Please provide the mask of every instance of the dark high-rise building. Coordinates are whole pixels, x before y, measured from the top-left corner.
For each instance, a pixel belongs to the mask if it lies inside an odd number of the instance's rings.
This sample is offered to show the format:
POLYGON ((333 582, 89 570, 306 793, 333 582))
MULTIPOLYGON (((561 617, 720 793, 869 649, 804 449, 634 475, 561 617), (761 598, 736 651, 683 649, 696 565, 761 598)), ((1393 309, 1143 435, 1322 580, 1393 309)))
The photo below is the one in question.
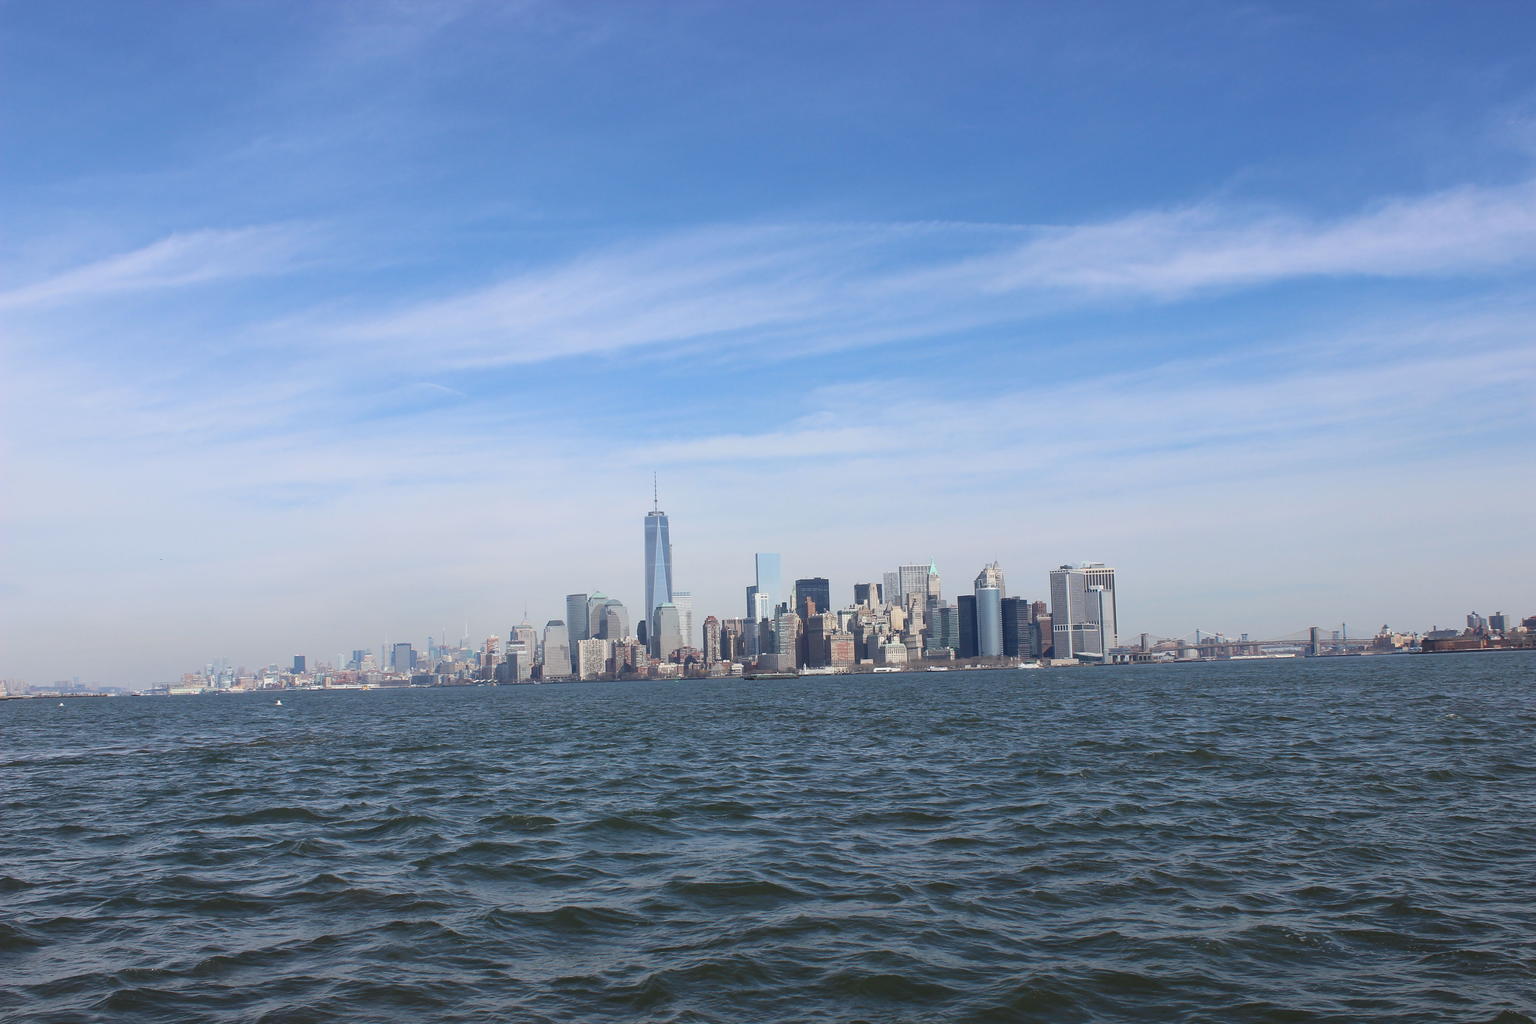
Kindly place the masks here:
POLYGON ((391 670, 397 673, 409 673, 415 668, 415 653, 410 642, 394 643, 391 653, 391 670))
POLYGON ((1001 611, 1003 655, 1007 657, 1029 658, 1036 656, 1034 637, 1034 624, 1031 618, 1031 608, 1027 599, 1015 598, 1003 598, 1001 611))
POLYGON ((573 656, 576 649, 575 645, 581 640, 590 638, 588 599, 589 595, 584 593, 566 595, 565 601, 566 609, 565 623, 567 627, 568 640, 573 656))
POLYGON ((880 607, 882 601, 882 584, 870 582, 871 583, 855 583, 854 588, 854 604, 860 606, 871 609, 880 607))
POLYGON ((961 595, 956 598, 959 638, 958 636, 957 658, 974 658, 978 656, 976 597, 972 595, 961 595))
POLYGON ((1034 615, 1034 649, 1037 657, 1054 657, 1054 635, 1052 625, 1053 620, 1049 612, 1040 612, 1034 615))
POLYGON ((830 589, 829 581, 824 577, 797 579, 795 583, 796 606, 794 610, 802 616, 826 612, 831 610, 830 589), (806 603, 808 599, 814 602, 814 607, 808 608, 806 603))
MULTIPOLYGON (((820 611, 805 617, 803 621, 803 631, 800 642, 800 664, 812 667, 823 667, 831 664, 829 640, 832 633, 836 631, 836 618, 820 611)), ((801 601, 808 600, 814 603, 815 598, 806 598, 802 596, 801 601)))
POLYGON ((296 655, 293 659, 292 673, 297 674, 301 674, 306 672, 306 656, 302 655, 296 655))
POLYGON ((936 607, 928 624, 928 640, 926 646, 929 650, 948 649, 958 657, 960 641, 959 611, 954 605, 941 604, 936 607))

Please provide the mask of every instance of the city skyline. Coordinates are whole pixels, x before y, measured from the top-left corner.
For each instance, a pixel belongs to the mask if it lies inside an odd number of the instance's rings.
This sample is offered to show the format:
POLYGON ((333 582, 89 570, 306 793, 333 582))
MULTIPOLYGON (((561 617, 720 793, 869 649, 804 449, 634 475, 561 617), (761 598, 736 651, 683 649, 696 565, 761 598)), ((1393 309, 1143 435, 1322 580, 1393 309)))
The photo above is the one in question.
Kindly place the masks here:
MULTIPOLYGON (((991 659, 1039 657, 1041 643, 1053 642, 1052 657, 1072 660, 1082 656, 1103 659, 1111 647, 1127 647, 1129 636, 1120 630, 1115 568, 1098 561, 1066 562, 1049 570, 1036 594, 1007 594, 1006 572, 997 559, 983 564, 970 590, 943 595, 936 559, 881 571, 882 585, 863 578, 847 584, 842 599, 826 577, 802 577, 770 607, 768 595, 753 600, 760 588, 777 593, 782 589, 782 554, 762 551, 753 553, 747 599, 776 630, 814 607, 817 612, 858 609, 862 592, 884 591, 883 606, 914 609, 928 645, 951 648, 951 657, 991 659), (1037 633, 1031 603, 1045 615, 1037 633)), ((641 624, 650 631, 649 654, 665 661, 662 649, 707 647, 706 638, 693 627, 697 610, 690 591, 671 591, 685 603, 661 602, 657 608, 661 637, 653 620, 633 620, 624 601, 595 589, 563 596, 564 615, 536 624, 530 617, 526 600, 520 621, 485 631, 472 629, 467 621, 457 642, 438 632, 439 649, 474 650, 484 641, 486 653, 517 657, 503 682, 527 681, 529 671, 540 665, 545 676, 588 678, 584 658, 612 648, 583 649, 587 639, 633 640, 641 624)), ((653 505, 644 517, 644 580, 672 587, 670 521, 653 492, 653 505)), ((421 650, 410 640, 384 640, 376 663, 391 672, 408 674, 430 668, 417 659, 431 659, 435 641, 429 633, 421 650)), ((1279 639, 1281 634, 1237 628, 1196 628, 1181 634, 1135 631, 1156 641, 1216 635, 1232 642, 1279 639)), ((1501 612, 1485 617, 1474 611, 1465 616, 1467 629, 1512 626, 1521 617, 1501 612)), ((227 671, 278 663, 255 658, 247 665, 224 654, 202 659, 227 671)), ((749 654, 793 653, 794 642, 775 638, 774 647, 758 649, 755 636, 745 646, 749 654)), ((350 660, 340 653, 328 670, 361 666, 373 652, 353 648, 350 660)), ((699 624, 714 623, 716 647, 721 625, 733 618, 721 609, 703 612, 699 624)), ((1350 637, 1347 620, 1336 630, 1310 622, 1312 636, 1350 637)), ((167 683, 169 677, 152 680, 95 680, 109 686, 167 683)), ((312 655, 308 650, 290 656, 294 673, 302 673, 312 655)), ((1440 628, 1439 622, 1406 626, 1411 633, 1440 628)), ((800 665, 826 664, 806 657, 802 647, 800 665)), ((1357 626, 1355 639, 1377 628, 1357 626)), ((34 681, 12 678, 14 685, 40 685, 34 681)), ((796 630, 810 628, 806 619, 796 623, 796 630)), ((322 653, 315 663, 328 664, 322 653)))
POLYGON ((1536 349, 1529 336, 1536 296, 1536 10, 1527 4, 1298 4, 837 6, 403 3, 372 11, 290 2, 142 7, 88 1, 14 6, 0 30, 9 151, 0 186, 0 676, 155 680, 213 655, 253 662, 423 635, 468 620, 478 634, 565 617, 562 595, 603 589, 645 619, 633 524, 657 472, 674 525, 672 576, 702 617, 741 608, 753 552, 782 553, 782 582, 826 576, 840 601, 847 583, 931 560, 957 585, 996 559, 1014 585, 1071 559, 1102 559, 1136 584, 1123 629, 1287 631, 1309 623, 1426 628, 1490 606, 1536 608, 1536 540, 1519 526, 1536 502, 1536 349))

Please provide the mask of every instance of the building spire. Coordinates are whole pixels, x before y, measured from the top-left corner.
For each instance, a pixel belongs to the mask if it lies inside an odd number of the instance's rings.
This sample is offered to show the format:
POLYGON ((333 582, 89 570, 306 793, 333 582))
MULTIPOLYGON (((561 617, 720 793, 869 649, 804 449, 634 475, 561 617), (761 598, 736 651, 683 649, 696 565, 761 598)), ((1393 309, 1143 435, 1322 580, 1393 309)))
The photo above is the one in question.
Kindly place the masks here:
POLYGON ((653 511, 659 512, 659 492, 657 480, 657 473, 653 470, 653 511))

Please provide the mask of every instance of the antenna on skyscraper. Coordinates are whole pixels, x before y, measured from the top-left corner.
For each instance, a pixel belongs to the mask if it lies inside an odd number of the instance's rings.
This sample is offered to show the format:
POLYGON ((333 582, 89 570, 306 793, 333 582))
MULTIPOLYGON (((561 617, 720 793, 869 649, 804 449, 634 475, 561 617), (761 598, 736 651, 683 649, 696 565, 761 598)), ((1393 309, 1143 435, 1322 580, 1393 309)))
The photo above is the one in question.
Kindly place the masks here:
POLYGON ((659 492, 657 480, 657 473, 653 470, 653 511, 659 511, 659 492))

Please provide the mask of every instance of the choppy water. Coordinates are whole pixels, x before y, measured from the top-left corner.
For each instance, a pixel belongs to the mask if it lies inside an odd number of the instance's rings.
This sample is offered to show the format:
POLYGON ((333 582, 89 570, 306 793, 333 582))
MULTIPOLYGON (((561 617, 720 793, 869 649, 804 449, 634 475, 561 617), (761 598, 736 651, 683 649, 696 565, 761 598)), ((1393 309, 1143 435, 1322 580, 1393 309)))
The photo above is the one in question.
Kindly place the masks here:
POLYGON ((647 683, 396 692, 286 694, 281 709, 268 696, 0 702, 0 1018, 9 1021, 1339 1021, 1531 1021, 1536 994, 1536 656, 1499 654, 1005 673, 958 673, 766 682, 647 683))

